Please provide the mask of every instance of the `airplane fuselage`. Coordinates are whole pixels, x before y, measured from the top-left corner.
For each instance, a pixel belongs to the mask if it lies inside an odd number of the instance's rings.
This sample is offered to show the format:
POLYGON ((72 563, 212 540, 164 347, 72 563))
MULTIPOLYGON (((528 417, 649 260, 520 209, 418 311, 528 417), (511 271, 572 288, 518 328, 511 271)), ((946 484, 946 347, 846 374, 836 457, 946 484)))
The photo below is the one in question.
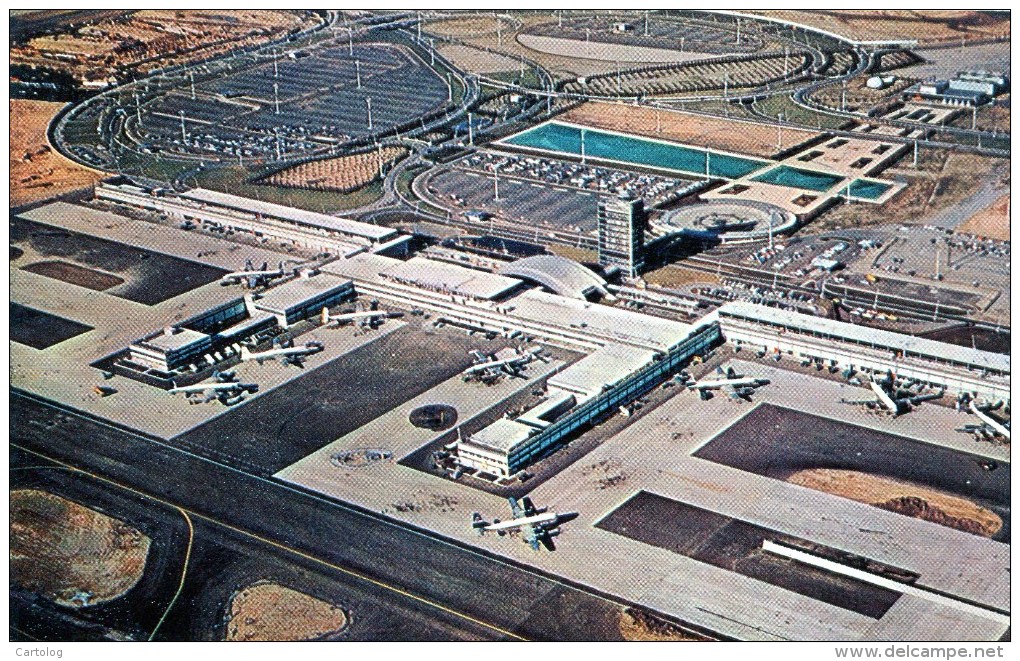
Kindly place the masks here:
POLYGON ((257 387, 256 384, 246 384, 234 382, 226 382, 228 383, 205 384, 198 384, 186 386, 177 386, 168 390, 169 394, 192 393, 202 393, 210 391, 223 391, 246 390, 257 387))
POLYGON ((483 530, 495 532, 515 529, 531 525, 539 527, 544 527, 556 524, 559 518, 557 514, 551 512, 547 512, 490 524, 483 527, 483 530))
POLYGON ((736 388, 747 387, 758 387, 767 384, 767 380, 750 377, 740 377, 742 378, 711 380, 705 380, 692 383, 688 387, 693 390, 711 390, 723 388, 729 386, 736 388))

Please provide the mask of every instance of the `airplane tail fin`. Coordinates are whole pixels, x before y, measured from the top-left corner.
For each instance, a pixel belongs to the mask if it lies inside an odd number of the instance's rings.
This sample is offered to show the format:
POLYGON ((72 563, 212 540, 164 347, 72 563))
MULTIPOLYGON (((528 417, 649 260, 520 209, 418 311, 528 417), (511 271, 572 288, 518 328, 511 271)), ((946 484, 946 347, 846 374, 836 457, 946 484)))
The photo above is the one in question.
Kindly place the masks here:
POLYGON ((323 307, 321 311, 321 315, 320 316, 322 325, 327 325, 330 319, 329 316, 329 312, 327 307, 323 307))
POLYGON ((480 513, 474 512, 472 515, 472 528, 476 530, 479 535, 484 535, 485 527, 489 525, 489 523, 483 519, 480 513))

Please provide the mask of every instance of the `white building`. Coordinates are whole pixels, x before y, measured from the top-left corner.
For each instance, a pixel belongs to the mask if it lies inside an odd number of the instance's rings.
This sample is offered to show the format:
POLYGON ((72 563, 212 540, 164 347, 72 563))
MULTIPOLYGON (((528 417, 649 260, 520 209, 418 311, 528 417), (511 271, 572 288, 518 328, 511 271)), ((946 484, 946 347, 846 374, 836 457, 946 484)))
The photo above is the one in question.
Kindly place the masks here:
POLYGON ((779 355, 788 354, 797 359, 806 359, 831 366, 884 374, 891 371, 898 376, 944 386, 949 390, 994 400, 1010 401, 1010 356, 878 329, 796 313, 765 306, 737 301, 725 304, 716 312, 725 341, 735 345, 779 355))

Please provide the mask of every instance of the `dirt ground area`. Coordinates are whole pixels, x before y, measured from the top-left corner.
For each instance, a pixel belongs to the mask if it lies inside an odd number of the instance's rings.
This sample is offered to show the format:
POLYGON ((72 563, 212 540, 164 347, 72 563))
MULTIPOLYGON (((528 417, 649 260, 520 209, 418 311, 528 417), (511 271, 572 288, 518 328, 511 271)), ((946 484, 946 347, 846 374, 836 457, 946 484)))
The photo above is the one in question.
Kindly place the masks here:
POLYGON ((427 24, 427 30, 431 33, 447 37, 458 38, 464 38, 488 35, 498 36, 501 30, 504 36, 513 30, 513 24, 507 19, 490 15, 471 15, 434 21, 427 24))
POLYGON ((808 469, 793 474, 787 480, 792 483, 914 517, 988 537, 995 535, 1002 527, 1003 521, 997 514, 966 499, 932 489, 861 472, 835 469, 808 469))
POLYGON ((750 12, 825 30, 857 40, 914 39, 925 45, 951 41, 980 39, 1010 35, 1010 17, 1008 12, 996 13, 968 10, 834 10, 828 11, 768 10, 750 12))
POLYGON ((102 291, 124 283, 124 279, 118 277, 59 260, 52 261, 38 262, 21 267, 22 270, 34 273, 66 282, 97 291, 102 291))
POLYGON ((349 620, 343 609, 306 594, 272 582, 260 582, 244 588, 231 598, 229 618, 225 639, 229 641, 301 641, 318 639, 339 633, 348 626, 349 620))
POLYGON ((536 13, 518 16, 521 26, 513 26, 501 20, 501 32, 496 30, 496 21, 491 17, 468 16, 461 18, 455 18, 429 24, 423 27, 423 33, 430 33, 458 40, 467 45, 492 49, 518 63, 521 56, 535 62, 549 71, 555 78, 566 79, 616 70, 617 63, 609 61, 589 60, 550 54, 528 48, 516 40, 518 35, 527 31, 532 26, 557 20, 553 13, 536 13))
POLYGON ((485 74, 518 70, 520 61, 511 58, 461 44, 452 44, 438 47, 437 51, 444 57, 448 59, 456 66, 472 73, 485 74))
POLYGON ((60 32, 40 36, 11 48, 11 63, 42 67, 67 73, 81 81, 105 81, 113 69, 129 67, 144 73, 159 67, 167 67, 204 59, 233 50, 272 40, 290 30, 310 27, 315 20, 310 14, 290 11, 244 10, 142 10, 128 16, 70 27, 60 32))
POLYGON ((306 163, 274 173, 261 182, 284 187, 334 191, 348 193, 359 189, 370 183, 379 177, 380 170, 384 170, 406 155, 407 149, 388 145, 380 150, 306 163))
POLYGON ((37 593, 66 607, 77 608, 113 600, 129 591, 143 576, 151 539, 123 522, 44 491, 25 489, 10 492, 10 567, 12 582, 27 590, 37 593))
MULTIPOLYGON (((599 103, 585 103, 564 113, 558 119, 599 128, 676 141, 690 145, 761 157, 771 156, 778 151, 777 130, 772 127, 737 121, 621 104, 599 103)), ((818 136, 817 132, 788 128, 783 129, 783 144, 786 149, 818 136)))
POLYGON ((102 177, 103 173, 83 167, 59 154, 49 145, 46 133, 49 123, 64 104, 57 102, 26 100, 10 100, 10 151, 9 155, 11 207, 40 201, 50 197, 91 186, 102 177))
POLYGON ((960 202, 981 189, 984 183, 997 177, 1008 177, 1008 164, 1005 160, 968 154, 943 152, 927 155, 919 161, 918 169, 911 168, 911 155, 908 151, 896 166, 883 172, 886 178, 892 178, 896 175, 908 176, 910 180, 906 187, 882 205, 862 203, 836 205, 808 225, 806 231, 811 233, 888 224, 911 223, 923 223, 930 216, 960 202))
POLYGON ((702 639, 685 632, 675 625, 658 619, 637 609, 627 608, 620 616, 619 628, 621 634, 626 641, 655 642, 698 641, 702 639))
POLYGON ((958 232, 971 234, 996 240, 1009 241, 1010 237, 1009 217, 1010 195, 1005 194, 988 207, 973 215, 957 228, 958 232))
POLYGON ((680 289, 695 284, 717 284, 721 281, 715 274, 698 271, 674 265, 668 265, 662 268, 644 274, 643 278, 648 284, 670 289, 680 289))

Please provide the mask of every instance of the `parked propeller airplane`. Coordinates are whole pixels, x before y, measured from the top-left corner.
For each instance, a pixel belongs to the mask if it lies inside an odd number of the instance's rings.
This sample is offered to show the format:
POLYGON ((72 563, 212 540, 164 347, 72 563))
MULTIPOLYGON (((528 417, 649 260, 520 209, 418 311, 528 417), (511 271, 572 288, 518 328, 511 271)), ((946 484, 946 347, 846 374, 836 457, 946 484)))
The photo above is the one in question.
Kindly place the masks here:
POLYGON ((742 399, 748 401, 757 388, 769 384, 770 379, 743 376, 736 373, 732 366, 725 370, 718 366, 715 371, 720 378, 703 380, 692 382, 686 384, 689 390, 697 390, 701 399, 706 400, 711 399, 713 390, 722 390, 732 399, 742 399))
POLYGON ((555 551, 555 545, 551 539, 561 534, 560 524, 576 519, 579 513, 556 514, 548 511, 548 507, 536 508, 529 497, 524 497, 521 501, 523 509, 515 498, 509 497, 508 501, 514 518, 506 521, 494 519, 492 523, 486 522, 478 512, 472 514, 472 526, 481 536, 486 532, 495 532, 501 536, 516 530, 521 530, 524 542, 529 544, 536 551, 540 550, 540 544, 550 551, 555 551))
POLYGON ((206 403, 217 400, 226 406, 232 406, 243 401, 245 394, 258 392, 259 384, 251 383, 241 383, 234 380, 235 373, 214 372, 213 376, 216 381, 212 383, 202 383, 184 386, 178 386, 172 382, 172 386, 168 391, 171 395, 184 394, 191 403, 206 403))
POLYGON ((347 324, 359 322, 362 327, 369 328, 374 328, 378 327, 383 319, 392 318, 398 318, 403 316, 403 312, 378 310, 356 311, 337 314, 331 314, 325 306, 322 310, 320 319, 323 326, 338 327, 347 324))
POLYGON ((261 269, 256 269, 250 259, 248 259, 244 270, 228 273, 221 278, 220 283, 223 286, 227 286, 240 283, 251 289, 267 284, 274 279, 284 277, 286 273, 282 262, 279 263, 278 269, 273 270, 268 268, 268 263, 264 262, 261 269))
POLYGON ((880 410, 888 413, 895 417, 908 412, 922 402, 941 398, 944 394, 944 388, 937 392, 924 394, 913 394, 909 388, 917 384, 917 381, 908 381, 906 388, 900 388, 893 374, 889 373, 885 378, 872 377, 868 383, 875 395, 876 399, 856 400, 840 399, 842 403, 854 405, 862 405, 872 410, 880 410))
POLYGON ((989 415, 989 411, 995 410, 999 406, 985 405, 980 405, 972 399, 967 399, 968 410, 978 418, 980 424, 969 424, 955 430, 974 434, 980 440, 987 440, 992 441, 999 439, 1009 442, 1011 438, 1010 422, 1001 422, 989 415))
POLYGON ((304 361, 308 356, 324 350, 324 346, 321 342, 313 341, 307 343, 303 346, 297 347, 292 346, 288 347, 278 346, 265 351, 255 352, 246 347, 241 348, 240 358, 241 362, 255 361, 261 365, 270 360, 277 360, 283 365, 291 365, 302 369, 304 361))
POLYGON ((462 372, 464 381, 476 380, 485 383, 492 383, 501 376, 519 377, 523 367, 534 360, 548 362, 549 358, 541 354, 544 349, 540 346, 529 350, 506 348, 490 355, 486 355, 478 351, 471 351, 476 363, 462 372))

